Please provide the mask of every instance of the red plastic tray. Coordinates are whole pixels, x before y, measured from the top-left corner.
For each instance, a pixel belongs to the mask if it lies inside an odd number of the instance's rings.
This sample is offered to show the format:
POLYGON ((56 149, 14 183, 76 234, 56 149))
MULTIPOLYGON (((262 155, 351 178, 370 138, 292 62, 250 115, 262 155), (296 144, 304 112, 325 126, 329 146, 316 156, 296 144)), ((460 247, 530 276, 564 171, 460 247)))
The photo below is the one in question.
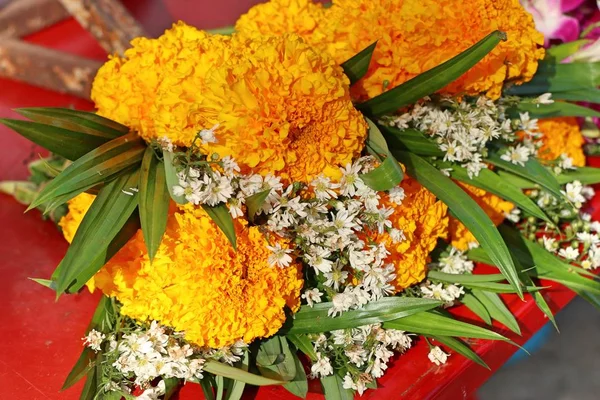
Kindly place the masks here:
MULTIPOLYGON (((51 291, 27 279, 31 277, 48 278, 68 247, 52 223, 42 221, 37 210, 23 215, 24 207, 8 196, 0 194, 0 334, 0 398, 16 400, 61 399, 78 399, 81 383, 66 392, 59 392, 62 383, 81 351, 81 339, 99 297, 88 293, 74 296, 63 296, 57 305, 51 291)), ((428 346, 422 340, 404 355, 395 360, 384 377, 379 380, 380 389, 362 395, 367 399, 468 399, 517 349, 505 342, 472 341, 473 346, 490 367, 491 372, 458 355, 452 355, 447 364, 438 367, 428 362, 428 346)), ((171 22, 166 10, 177 13, 186 10, 202 27, 209 28, 233 22, 240 12, 256 1, 229 0, 216 3, 206 1, 201 7, 196 1, 166 1, 166 7, 159 1, 133 1, 125 2, 153 34, 157 34, 171 22)), ((88 102, 25 85, 0 79, 0 117, 16 117, 11 108, 33 106, 71 106, 81 109, 92 109, 88 102)), ((89 35, 71 19, 26 39, 32 42, 102 60, 106 56, 89 35)), ((44 152, 5 127, 0 127, 0 180, 23 179, 27 176, 26 163, 44 152)), ((498 325, 499 331, 521 345, 548 321, 527 295, 525 303, 513 295, 505 295, 504 300, 519 320, 523 334, 520 338, 498 325)), ((573 292, 551 282, 543 282, 552 288, 545 292, 546 299, 554 311, 558 311, 574 298, 573 292)), ((280 387, 249 390, 247 397, 263 400, 295 398, 280 387)), ((187 385, 180 393, 180 400, 202 399, 199 385, 187 385)), ((455 307, 451 312, 464 320, 477 321, 465 307, 455 307)), ((318 382, 313 382, 308 399, 323 399, 318 382)), ((596 219, 600 217, 600 198, 595 198, 589 209, 596 219)))

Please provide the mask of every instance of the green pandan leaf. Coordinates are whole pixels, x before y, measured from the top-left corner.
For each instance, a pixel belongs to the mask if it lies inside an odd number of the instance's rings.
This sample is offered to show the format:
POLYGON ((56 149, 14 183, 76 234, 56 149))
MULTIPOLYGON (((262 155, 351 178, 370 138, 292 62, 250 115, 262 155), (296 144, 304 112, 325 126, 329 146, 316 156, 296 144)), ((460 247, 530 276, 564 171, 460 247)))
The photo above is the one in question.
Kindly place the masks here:
POLYGON ((399 185, 402 181, 404 175, 399 163, 392 155, 388 155, 384 161, 375 169, 367 173, 361 174, 360 177, 367 186, 376 191, 387 191, 399 185))
POLYGON ((464 224, 475 237, 482 247, 486 249, 493 261, 492 265, 497 266, 522 299, 523 294, 517 272, 509 251, 503 239, 500 235, 495 225, 481 208, 470 196, 448 177, 419 156, 408 152, 391 150, 394 154, 405 166, 409 175, 413 177, 445 203, 456 218, 464 224))
POLYGON ((140 220, 145 243, 151 261, 156 253, 162 240, 163 235, 166 229, 170 198, 167 187, 164 167, 161 162, 155 157, 154 150, 148 146, 145 152, 140 171, 139 196, 139 206, 140 220))
POLYGON ((232 218, 226 205, 222 203, 216 206, 201 205, 202 207, 221 230, 225 235, 232 245, 234 249, 237 249, 236 240, 236 235, 233 218, 232 218))
POLYGON ((115 139, 91 151, 71 164, 61 173, 43 188, 34 202, 30 205, 29 209, 37 207, 44 203, 48 203, 55 207, 98 184, 105 183, 118 176, 138 167, 142 159, 146 146, 142 139, 133 133, 115 139))
POLYGON ((474 45, 451 59, 380 95, 357 105, 359 110, 370 116, 381 116, 395 111, 404 106, 414 103, 424 97, 434 93, 460 77, 493 50, 499 42, 506 39, 506 34, 499 31, 494 31, 474 45))
POLYGON ((370 45, 358 53, 348 60, 341 64, 343 70, 350 80, 350 84, 352 85, 362 78, 368 70, 369 65, 374 51, 376 46, 377 42, 375 42, 370 45))

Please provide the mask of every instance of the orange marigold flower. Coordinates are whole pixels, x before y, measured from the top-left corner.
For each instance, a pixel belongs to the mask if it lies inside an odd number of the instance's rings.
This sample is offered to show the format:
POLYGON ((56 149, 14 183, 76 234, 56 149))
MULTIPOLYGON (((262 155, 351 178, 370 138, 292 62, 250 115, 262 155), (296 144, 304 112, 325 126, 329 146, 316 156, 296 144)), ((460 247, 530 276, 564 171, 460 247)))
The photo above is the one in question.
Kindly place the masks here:
POLYGON ((538 122, 539 131, 544 135, 540 138, 543 144, 538 151, 538 158, 545 160, 554 160, 565 154, 573 160, 573 165, 578 167, 585 166, 586 161, 583 149, 584 139, 581 133, 578 121, 575 117, 561 117, 559 118, 552 118, 540 119, 538 122))
MULTIPOLYGON (((139 321, 155 320, 178 331, 185 331, 186 339, 200 346, 216 348, 231 344, 240 339, 248 343, 254 339, 273 335, 280 329, 286 318, 284 310, 286 306, 295 311, 300 307, 299 293, 303 285, 300 264, 295 263, 285 268, 271 267, 267 259, 271 253, 266 247, 267 241, 257 227, 249 227, 241 219, 236 219, 237 251, 233 249, 225 236, 203 210, 187 205, 170 215, 166 232, 157 254, 151 264, 148 257, 141 230, 87 283, 91 290, 98 288, 106 294, 119 300, 122 304, 121 313, 139 321)), ((64 218, 64 224, 76 230, 78 214, 64 218)), ((283 240, 272 238, 280 243, 284 248, 287 244, 283 240)))
POLYGON ((405 197, 401 205, 397 205, 389 200, 388 195, 383 195, 380 201, 381 206, 395 209, 393 213, 389 218, 394 228, 402 230, 405 239, 395 244, 387 232, 380 234, 371 231, 365 232, 365 241, 372 240, 378 243, 384 243, 390 254, 385 261, 394 264, 397 277, 393 283, 397 291, 401 290, 422 281, 426 275, 426 265, 430 260, 429 254, 435 248, 438 238, 445 239, 447 235, 448 224, 447 207, 443 202, 437 201, 435 196, 413 179, 406 175, 400 186, 404 189, 405 197))
MULTIPOLYGON (((456 182, 471 196, 486 213, 495 225, 502 223, 505 218, 505 214, 513 210, 514 206, 513 204, 480 188, 460 182, 456 182)), ((452 245, 460 250, 467 250, 470 243, 477 243, 477 241, 471 232, 456 218, 450 217, 449 230, 449 238, 452 245)))
POLYGON ((95 196, 87 193, 81 193, 81 194, 68 201, 68 213, 60 219, 58 225, 59 225, 66 240, 71 243, 75 235, 77 229, 83 218, 91 206, 95 196))
MULTIPOLYGON (((543 35, 536 30, 532 16, 526 12, 517 0, 454 0, 442 2, 434 0, 334 0, 332 6, 322 12, 308 12, 302 24, 287 23, 289 1, 275 0, 256 6, 238 21, 235 28, 242 32, 259 31, 265 34, 293 31, 301 35, 310 43, 333 56, 337 62, 341 63, 377 40, 377 44, 367 76, 353 88, 356 96, 363 98, 376 96, 385 90, 396 86, 446 61, 471 46, 494 30, 506 31, 508 40, 499 44, 492 52, 460 78, 440 91, 446 94, 463 94, 474 95, 485 93, 492 98, 499 98, 504 81, 520 83, 530 80, 537 69, 537 62, 544 56, 543 35), (276 19, 271 17, 277 14, 281 16, 276 19)), ((306 2, 297 0, 306 10, 311 8, 306 2)))
POLYGON ((295 34, 279 36, 228 36, 209 35, 180 22, 158 39, 133 41, 134 47, 126 52, 123 58, 114 57, 101 68, 94 82, 92 96, 100 114, 136 129, 147 140, 167 138, 177 145, 190 146, 199 131, 218 125, 215 134, 218 142, 200 146, 204 152, 233 157, 242 169, 241 173, 277 174, 287 182, 298 181, 307 182, 320 173, 336 179, 340 176, 339 167, 350 162, 361 153, 368 128, 361 114, 353 107, 349 91, 349 80, 331 57, 314 49, 295 34))

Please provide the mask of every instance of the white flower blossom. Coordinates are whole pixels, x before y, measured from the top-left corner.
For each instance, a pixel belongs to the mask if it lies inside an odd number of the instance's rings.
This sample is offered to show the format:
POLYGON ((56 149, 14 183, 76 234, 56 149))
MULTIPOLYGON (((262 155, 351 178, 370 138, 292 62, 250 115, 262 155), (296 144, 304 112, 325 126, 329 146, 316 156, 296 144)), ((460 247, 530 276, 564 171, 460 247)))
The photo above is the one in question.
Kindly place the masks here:
POLYGON ((439 366, 446 363, 449 355, 442 350, 439 346, 433 346, 430 350, 428 354, 428 357, 431 362, 439 366))
POLYGON ((558 253, 559 256, 564 258, 568 260, 574 260, 578 258, 580 254, 579 250, 569 246, 569 247, 565 248, 561 248, 558 253))
POLYGON ((217 140, 215 134, 215 130, 218 129, 219 125, 217 122, 212 128, 208 129, 204 129, 199 132, 199 135, 203 144, 216 143, 217 143, 217 140))
POLYGON ((272 252, 268 259, 270 266, 278 266, 279 268, 283 268, 288 267, 291 263, 293 259, 289 254, 293 252, 293 250, 289 249, 282 248, 280 243, 275 243, 274 246, 267 245, 266 248, 272 252))
POLYGON ((100 347, 106 336, 105 334, 95 330, 96 329, 92 329, 82 340, 84 341, 84 345, 88 346, 89 347, 96 352, 100 351, 102 347, 100 347))
POLYGON ((320 303, 323 293, 320 292, 318 288, 314 288, 312 289, 308 289, 303 293, 301 297, 305 299, 310 307, 313 307, 314 303, 320 303))
POLYGON ((311 371, 313 376, 318 377, 322 377, 330 375, 333 373, 333 368, 330 363, 330 359, 328 357, 324 356, 319 352, 315 355, 317 355, 317 359, 311 367, 311 371))

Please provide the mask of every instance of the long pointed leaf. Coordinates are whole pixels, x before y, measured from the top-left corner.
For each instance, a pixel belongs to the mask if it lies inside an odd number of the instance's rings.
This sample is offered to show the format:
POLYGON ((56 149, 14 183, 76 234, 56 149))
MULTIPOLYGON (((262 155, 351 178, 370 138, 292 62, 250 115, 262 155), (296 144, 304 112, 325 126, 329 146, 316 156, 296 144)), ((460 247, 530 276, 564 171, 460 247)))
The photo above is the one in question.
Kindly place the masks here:
POLYGON ((123 125, 109 119, 100 116, 92 112, 81 111, 64 108, 24 108, 16 109, 15 111, 33 121, 88 134, 106 137, 108 139, 113 139, 128 133, 130 129, 123 125))
POLYGON ((140 172, 139 195, 139 206, 140 220, 145 243, 148 250, 150 260, 153 260, 156 253, 162 240, 163 235, 166 229, 170 198, 166 182, 164 166, 155 156, 152 148, 148 145, 143 158, 140 172))
POLYGON ((341 377, 336 374, 331 375, 327 376, 320 379, 322 385, 326 400, 354 400, 354 392, 350 390, 343 388, 343 381, 341 377))
POLYGON ((515 85, 505 90, 505 94, 521 96, 538 96, 545 93, 551 93, 599 87, 600 81, 600 62, 588 63, 558 63, 553 60, 546 60, 539 63, 536 73, 533 79, 528 82, 521 85, 515 85))
POLYGON ((490 368, 470 347, 470 346, 461 340, 456 338, 445 336, 432 336, 432 338, 453 350, 457 353, 462 355, 468 359, 490 370, 490 368))
MULTIPOLYGON (((61 389, 61 391, 68 389, 85 376, 90 370, 94 368, 96 357, 96 353, 88 347, 85 347, 80 357, 71 371, 65 380, 61 389)), ((108 313, 107 307, 109 306, 110 300, 107 296, 103 296, 100 300, 92 317, 92 319, 86 331, 87 334, 93 329, 107 334, 107 329, 104 327, 103 320, 107 317, 108 313)))
MULTIPOLYGON (((240 400, 242 397, 246 383, 239 381, 227 378, 231 383, 226 387, 225 400, 240 400)), ((245 352, 240 362, 238 363, 240 368, 245 371, 248 371, 249 365, 249 359, 250 357, 248 352, 245 352)))
MULTIPOLYGON (((105 182, 131 168, 139 165, 146 147, 143 141, 133 133, 115 139, 93 150, 80 158, 68 167, 58 176, 51 181, 40 193, 29 208, 34 208, 44 203, 49 202, 61 196, 74 197, 78 194, 100 183, 105 182)), ((67 200, 62 197, 63 202, 67 200)))
POLYGON ((294 334, 328 332, 334 330, 359 327, 359 326, 389 321, 425 311, 436 307, 441 304, 439 301, 419 298, 397 297, 387 297, 366 305, 361 309, 347 311, 340 316, 333 318, 327 315, 328 311, 331 307, 333 303, 324 303, 316 304, 312 307, 307 306, 303 306, 295 315, 288 332, 294 334))
POLYGON ((368 115, 379 116, 395 111, 441 89, 461 76, 492 51, 501 40, 506 40, 506 35, 499 31, 494 31, 474 45, 451 59, 372 99, 357 105, 358 109, 368 115))
POLYGON ((286 338, 293 343, 295 347, 309 357, 312 361, 316 361, 317 357, 311 341, 306 335, 302 334, 286 334, 286 338))
POLYGON ((381 130, 384 134, 390 148, 397 150, 403 150, 423 156, 443 157, 444 153, 434 141, 427 137, 421 132, 415 129, 406 129, 402 130, 395 127, 380 125, 381 130))
POLYGON ((451 177, 455 179, 477 187, 496 195, 508 201, 515 203, 520 209, 533 216, 548 222, 551 222, 545 213, 540 209, 538 205, 522 192, 522 190, 499 177, 496 173, 488 169, 482 169, 477 177, 469 178, 467 171, 463 167, 452 165, 451 177))
POLYGON ((594 110, 590 108, 562 101, 555 101, 554 103, 548 104, 534 104, 530 102, 522 102, 515 108, 519 112, 528 112, 532 118, 541 118, 564 117, 572 116, 575 117, 600 117, 600 112, 594 110))
POLYGON ((0 123, 10 128, 18 133, 22 136, 43 147, 53 153, 58 154, 72 161, 78 159, 98 147, 110 141, 110 138, 103 137, 69 130, 35 122, 11 119, 0 119, 0 123))
POLYGON ((503 274, 454 274, 446 273, 439 271, 430 270, 427 274, 428 278, 449 283, 465 284, 478 283, 500 282, 506 279, 503 274))
POLYGON ((483 248, 487 250, 493 262, 500 270, 514 288, 516 293, 522 298, 523 296, 517 272, 507 247, 492 221, 476 202, 450 179, 424 160, 418 156, 407 152, 392 150, 393 154, 404 164, 408 172, 412 176, 447 205, 452 212, 467 228, 475 237, 483 248))
POLYGON ((246 202, 248 217, 251 222, 253 222, 257 213, 263 206, 271 190, 269 189, 256 193, 246 198, 246 202))
POLYGON ((368 69, 372 56, 373 52, 375 49, 377 42, 375 42, 370 45, 352 57, 348 60, 341 64, 342 69, 346 75, 350 80, 350 84, 352 85, 362 78, 366 73, 368 69))
POLYGON ((576 180, 580 181, 583 185, 590 185, 600 183, 600 168, 590 167, 579 167, 575 170, 564 171, 556 177, 559 184, 565 184, 576 180))
POLYGON ((525 239, 514 229, 505 225, 500 225, 500 231, 503 236, 510 245, 513 254, 525 268, 533 268, 530 272, 546 279, 560 283, 574 290, 578 290, 587 291, 591 293, 600 294, 600 282, 585 277, 580 275, 588 272, 570 265, 547 251, 539 244, 525 239))
POLYGON ((475 297, 484 305, 492 318, 500 322, 512 331, 520 335, 521 333, 518 323, 513 315, 505 305, 497 294, 487 291, 477 289, 473 289, 472 292, 475 297))
POLYGON ((390 154, 386 158, 378 167, 371 171, 360 176, 364 183, 372 189, 378 191, 384 191, 392 189, 401 183, 404 175, 401 167, 396 159, 390 154))
POLYGON ((450 317, 429 311, 423 312, 395 320, 384 323, 384 328, 398 329, 417 334, 437 336, 446 336, 472 338, 495 340, 508 340, 507 338, 493 331, 474 325, 456 320, 450 317))
POLYGON ((271 379, 258 375, 253 374, 242 369, 234 367, 212 360, 208 360, 204 365, 204 370, 215 375, 222 376, 226 378, 233 379, 252 385, 258 386, 273 385, 280 385, 285 383, 285 381, 271 379))
POLYGON ((110 243, 117 235, 134 211, 138 203, 138 194, 134 192, 129 195, 122 192, 126 189, 137 186, 140 174, 136 171, 124 175, 110 182, 101 190, 83 219, 65 256, 61 263, 60 270, 56 280, 57 295, 64 293, 67 289, 78 290, 95 274, 102 265, 98 266, 97 259, 105 256, 110 243))
POLYGON ((558 198, 562 198, 559 185, 556 179, 538 160, 531 158, 525 163, 525 166, 518 165, 502 160, 499 154, 491 151, 485 161, 490 163, 499 168, 503 169, 540 185, 545 189, 558 198))
POLYGON ((230 242, 233 248, 237 250, 236 241, 236 234, 233 219, 227 208, 226 204, 220 204, 213 207, 206 205, 202 205, 202 207, 221 230, 225 235, 230 242))
POLYGON ((174 193, 173 188, 177 185, 179 180, 177 175, 177 171, 175 165, 174 166, 175 155, 170 152, 164 151, 163 153, 165 173, 165 177, 168 190, 172 200, 179 204, 186 204, 187 202, 184 196, 179 196, 174 193))
POLYGON ((491 326, 492 322, 491 317, 488 311, 482 303, 474 296, 470 293, 466 293, 460 298, 460 302, 462 303, 487 324, 491 326))

